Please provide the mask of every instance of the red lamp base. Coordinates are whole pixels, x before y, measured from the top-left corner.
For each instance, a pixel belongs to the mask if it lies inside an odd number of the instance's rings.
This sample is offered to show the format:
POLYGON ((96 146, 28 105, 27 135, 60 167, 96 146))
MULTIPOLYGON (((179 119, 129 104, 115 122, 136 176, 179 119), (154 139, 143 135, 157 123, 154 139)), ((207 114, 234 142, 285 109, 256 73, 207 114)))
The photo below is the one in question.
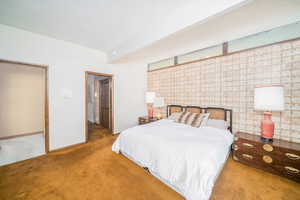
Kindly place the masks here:
POLYGON ((149 118, 153 118, 153 108, 152 104, 148 104, 148 116, 149 118))
POLYGON ((261 122, 261 138, 263 142, 269 142, 273 141, 274 131, 274 123, 271 119, 272 114, 270 113, 272 112, 264 112, 264 118, 261 122))

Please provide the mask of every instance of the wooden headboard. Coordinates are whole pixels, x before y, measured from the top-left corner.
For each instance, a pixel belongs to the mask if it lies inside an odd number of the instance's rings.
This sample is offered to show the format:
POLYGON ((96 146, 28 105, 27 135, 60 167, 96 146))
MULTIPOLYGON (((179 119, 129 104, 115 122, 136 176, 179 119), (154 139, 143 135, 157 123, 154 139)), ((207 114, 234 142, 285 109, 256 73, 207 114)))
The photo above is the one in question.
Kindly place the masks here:
POLYGON ((197 113, 210 113, 209 118, 212 119, 224 120, 228 122, 229 124, 228 130, 229 129, 232 133, 232 110, 230 109, 215 107, 206 107, 190 106, 172 105, 168 105, 167 108, 167 117, 173 113, 176 112, 180 112, 185 111, 197 113))

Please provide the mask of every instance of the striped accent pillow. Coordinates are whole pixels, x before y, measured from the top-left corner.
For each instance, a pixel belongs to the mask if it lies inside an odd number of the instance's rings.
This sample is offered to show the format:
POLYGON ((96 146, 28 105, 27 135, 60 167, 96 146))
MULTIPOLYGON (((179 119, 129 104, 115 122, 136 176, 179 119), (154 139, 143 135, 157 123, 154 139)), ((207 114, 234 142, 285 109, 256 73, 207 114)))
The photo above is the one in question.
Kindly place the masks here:
POLYGON ((171 114, 168 118, 168 119, 173 120, 177 122, 179 118, 183 112, 175 112, 171 114))
POLYGON ((199 127, 203 125, 205 123, 209 116, 209 113, 204 113, 202 114, 197 114, 197 116, 195 116, 194 120, 191 125, 191 126, 195 127, 199 127))
POLYGON ((186 118, 185 123, 185 124, 190 125, 192 125, 193 121, 194 121, 198 114, 196 113, 194 113, 190 112, 189 116, 186 118))
POLYGON ((186 119, 189 114, 190 113, 186 111, 182 113, 181 114, 176 122, 180 123, 184 123, 186 119))
POLYGON ((186 112, 181 113, 181 114, 176 122, 181 123, 182 123, 193 126, 194 127, 200 127, 205 120, 208 119, 209 113, 205 113, 203 114, 199 113, 195 113, 184 111, 186 112))

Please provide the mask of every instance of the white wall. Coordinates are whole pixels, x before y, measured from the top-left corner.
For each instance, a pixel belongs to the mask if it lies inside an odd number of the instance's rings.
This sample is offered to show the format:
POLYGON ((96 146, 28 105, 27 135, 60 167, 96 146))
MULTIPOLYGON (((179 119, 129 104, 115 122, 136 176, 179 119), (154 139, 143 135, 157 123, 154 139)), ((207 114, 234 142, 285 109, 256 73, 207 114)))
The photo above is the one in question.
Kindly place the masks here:
POLYGON ((120 65, 110 65, 106 64, 106 56, 102 52, 90 49, 71 43, 57 40, 4 25, 0 25, 0 59, 10 60, 31 63, 49 65, 49 121, 50 143, 50 150, 52 150, 66 146, 83 142, 85 141, 84 128, 84 91, 85 71, 91 71, 114 74, 115 100, 115 106, 114 110, 115 118, 115 133, 137 124, 137 117, 146 113, 146 107, 144 103, 144 93, 146 90, 146 68, 137 63, 133 64, 120 65), (72 97, 68 98, 61 96, 66 90, 72 92, 72 97))
POLYGON ((1 151, 0 152, 0 166, 5 165, 23 160, 29 159, 35 157, 45 154, 45 143, 44 134, 42 133, 28 136, 14 138, 2 140, 0 140, 1 151))

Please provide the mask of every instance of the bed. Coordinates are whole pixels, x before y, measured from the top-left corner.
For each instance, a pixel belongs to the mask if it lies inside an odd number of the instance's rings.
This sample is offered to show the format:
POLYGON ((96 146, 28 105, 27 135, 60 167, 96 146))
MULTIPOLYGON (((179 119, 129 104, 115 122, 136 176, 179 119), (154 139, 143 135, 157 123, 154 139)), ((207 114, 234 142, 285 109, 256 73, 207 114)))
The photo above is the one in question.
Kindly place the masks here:
POLYGON ((197 113, 209 113, 209 119, 223 120, 228 122, 228 130, 207 126, 203 126, 196 128, 185 124, 174 122, 173 120, 165 119, 143 125, 130 128, 122 132, 113 144, 112 149, 114 152, 122 154, 137 164, 146 169, 152 174, 173 189, 179 193, 188 200, 209 200, 214 184, 224 165, 229 155, 233 140, 232 129, 232 111, 228 109, 211 107, 207 108, 203 108, 195 106, 168 105, 167 108, 167 116, 171 115, 172 113, 186 111, 197 113))

